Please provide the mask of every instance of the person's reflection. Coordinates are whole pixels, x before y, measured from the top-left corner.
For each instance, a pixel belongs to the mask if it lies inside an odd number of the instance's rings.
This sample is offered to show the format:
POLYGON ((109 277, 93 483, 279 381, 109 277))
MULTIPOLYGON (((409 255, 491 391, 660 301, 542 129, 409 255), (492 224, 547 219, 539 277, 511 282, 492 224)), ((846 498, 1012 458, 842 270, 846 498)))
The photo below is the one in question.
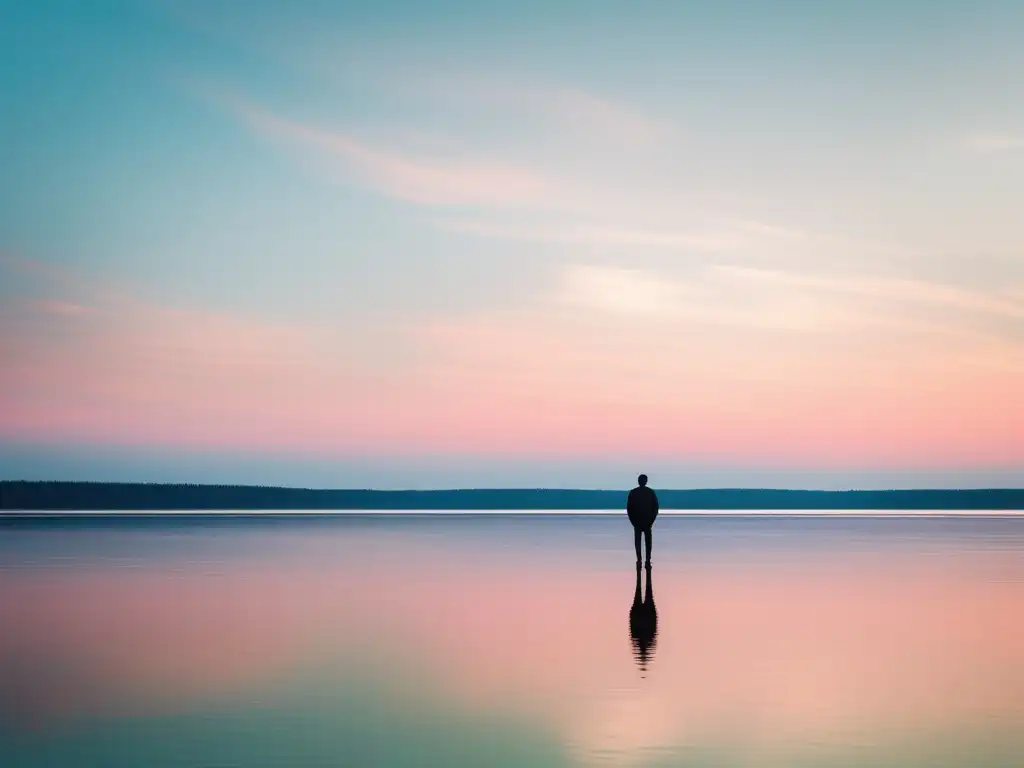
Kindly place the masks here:
POLYGON ((652 578, 650 565, 646 565, 646 596, 642 596, 641 583, 641 567, 638 563, 636 571, 636 583, 633 601, 629 615, 630 632, 634 656, 642 672, 646 672, 648 663, 654 652, 657 633, 657 613, 653 597, 652 578))

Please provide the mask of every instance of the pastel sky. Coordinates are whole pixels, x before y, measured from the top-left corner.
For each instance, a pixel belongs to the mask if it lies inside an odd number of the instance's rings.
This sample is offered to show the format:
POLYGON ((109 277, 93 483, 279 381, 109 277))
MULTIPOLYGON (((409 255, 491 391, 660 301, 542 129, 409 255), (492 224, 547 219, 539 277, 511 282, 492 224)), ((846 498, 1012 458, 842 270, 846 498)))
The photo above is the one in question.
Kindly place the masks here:
POLYGON ((1024 6, 1019 2, 547 2, 176 0, 33 0, 0 8, 0 474, 5 478, 169 480, 391 487, 526 485, 625 487, 645 469, 657 485, 780 485, 818 488, 1024 484, 1024 6))

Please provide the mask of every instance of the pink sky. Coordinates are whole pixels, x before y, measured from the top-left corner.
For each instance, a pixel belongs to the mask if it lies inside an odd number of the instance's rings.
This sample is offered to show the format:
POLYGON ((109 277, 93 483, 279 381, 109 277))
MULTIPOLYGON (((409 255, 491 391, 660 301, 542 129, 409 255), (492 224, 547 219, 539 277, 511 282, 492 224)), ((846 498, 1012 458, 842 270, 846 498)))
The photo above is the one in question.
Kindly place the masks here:
POLYGON ((286 453, 306 457, 272 474, 287 485, 624 485, 604 467, 657 464, 668 485, 780 483, 802 487, 1020 486, 1024 478, 1024 218, 1020 214, 1024 132, 1016 73, 1024 67, 1016 32, 1024 19, 1015 2, 963 2, 923 28, 915 7, 808 11, 801 3, 775 3, 737 14, 718 5, 590 8, 585 25, 573 5, 484 3, 469 15, 423 1, 396 8, 340 3, 300 13, 288 4, 207 9, 152 2, 100 25, 93 7, 56 14, 43 3, 20 3, 11 21, 24 43, 0 49, 19 120, 0 153, 0 367, 0 471, 12 478, 260 483, 286 453), (105 53, 70 66, 52 41, 105 53), (462 471, 467 458, 491 464, 477 475, 462 471))
POLYGON ((986 337, 909 328, 898 333, 840 318, 833 334, 821 335, 814 330, 828 315, 792 318, 798 330, 785 333, 741 319, 744 337, 761 341, 741 348, 729 342, 727 326, 707 325, 702 332, 668 315, 599 306, 608 280, 634 277, 584 275, 584 296, 571 294, 527 311, 489 312, 461 319, 383 317, 373 326, 349 328, 320 324, 271 322, 237 313, 204 311, 159 304, 91 278, 22 261, 12 267, 32 277, 42 298, 7 305, 0 347, 5 364, 0 372, 0 436, 12 440, 256 450, 295 449, 327 456, 457 454, 605 458, 618 454, 711 460, 767 466, 842 467, 846 466, 959 467, 1020 466, 1024 461, 1024 359, 1016 349, 986 337))

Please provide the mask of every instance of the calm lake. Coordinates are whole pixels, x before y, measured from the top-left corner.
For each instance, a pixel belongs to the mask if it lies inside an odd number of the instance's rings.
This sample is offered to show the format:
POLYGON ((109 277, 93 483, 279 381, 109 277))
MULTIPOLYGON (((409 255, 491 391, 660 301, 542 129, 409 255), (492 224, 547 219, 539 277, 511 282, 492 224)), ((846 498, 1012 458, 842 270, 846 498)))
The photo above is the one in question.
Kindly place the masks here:
POLYGON ((577 766, 1015 766, 1024 754, 1024 516, 662 515, 655 526, 653 569, 637 572, 630 528, 623 514, 444 514, 0 518, 0 766, 25 766, 577 766))

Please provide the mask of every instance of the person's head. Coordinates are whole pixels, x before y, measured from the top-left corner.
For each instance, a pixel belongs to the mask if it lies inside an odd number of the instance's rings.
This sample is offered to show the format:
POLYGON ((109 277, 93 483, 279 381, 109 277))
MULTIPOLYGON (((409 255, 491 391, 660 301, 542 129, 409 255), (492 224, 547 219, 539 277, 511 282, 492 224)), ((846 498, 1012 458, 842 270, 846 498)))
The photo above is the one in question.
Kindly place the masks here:
POLYGON ((640 474, 638 477, 638 482, 639 486, 647 486, 648 478, 646 474, 640 474))

